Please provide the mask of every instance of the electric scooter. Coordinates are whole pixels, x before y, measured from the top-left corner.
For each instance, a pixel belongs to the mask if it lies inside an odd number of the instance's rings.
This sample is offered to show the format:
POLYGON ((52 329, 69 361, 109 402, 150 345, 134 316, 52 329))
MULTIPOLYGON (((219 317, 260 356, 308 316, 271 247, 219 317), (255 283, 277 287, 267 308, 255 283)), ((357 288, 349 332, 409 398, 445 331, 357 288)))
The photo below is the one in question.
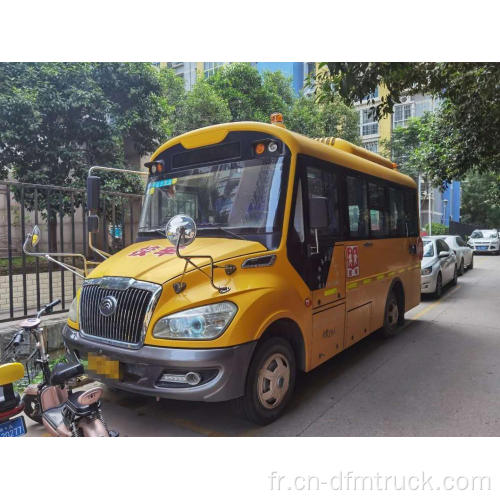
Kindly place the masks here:
POLYGON ((13 339, 17 338, 20 343, 27 337, 34 336, 36 348, 31 356, 35 356, 35 363, 41 368, 42 378, 41 383, 29 385, 24 392, 22 399, 26 416, 38 423, 42 423, 51 435, 61 437, 113 437, 118 436, 117 432, 108 430, 107 426, 102 416, 100 399, 103 392, 102 388, 96 387, 83 391, 73 392, 69 386, 69 382, 84 373, 84 366, 79 363, 58 363, 50 370, 46 333, 40 325, 41 321, 40 316, 51 311, 62 300, 58 299, 40 309, 35 318, 28 318, 20 324, 21 329, 13 335, 13 339))

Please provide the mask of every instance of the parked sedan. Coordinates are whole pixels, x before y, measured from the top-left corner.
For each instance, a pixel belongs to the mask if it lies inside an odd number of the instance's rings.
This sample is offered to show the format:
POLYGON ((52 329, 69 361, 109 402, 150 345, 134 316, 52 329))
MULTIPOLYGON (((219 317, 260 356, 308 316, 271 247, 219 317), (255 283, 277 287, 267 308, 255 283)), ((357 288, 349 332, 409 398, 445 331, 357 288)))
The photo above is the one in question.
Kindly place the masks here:
POLYGON ((469 270, 473 268, 473 251, 465 242, 459 235, 451 235, 445 237, 444 240, 448 245, 455 253, 457 257, 458 267, 458 274, 459 276, 463 275, 465 269, 469 270))
POLYGON ((500 252, 500 243, 499 232, 495 229, 491 229, 489 230, 474 230, 471 235, 467 243, 469 247, 473 249, 474 253, 493 253, 499 256, 500 252))
POLYGON ((436 298, 440 297, 444 286, 450 283, 454 286, 457 282, 458 270, 456 253, 450 249, 443 236, 437 236, 433 237, 423 237, 424 252, 421 264, 421 294, 433 294, 436 298))

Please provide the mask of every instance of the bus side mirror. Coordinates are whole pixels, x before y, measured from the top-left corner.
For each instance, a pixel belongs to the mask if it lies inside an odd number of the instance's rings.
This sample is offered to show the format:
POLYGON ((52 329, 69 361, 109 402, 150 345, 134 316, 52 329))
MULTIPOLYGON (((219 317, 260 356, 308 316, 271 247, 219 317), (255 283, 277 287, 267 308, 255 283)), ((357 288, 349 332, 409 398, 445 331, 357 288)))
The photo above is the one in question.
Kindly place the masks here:
POLYGON ((309 221, 311 229, 318 229, 328 227, 328 199, 325 197, 314 197, 309 200, 309 221))
POLYGON ((98 233, 99 227, 99 217, 96 215, 88 215, 87 218, 87 224, 88 232, 93 233, 98 233))
POLYGON ((87 209, 90 211, 98 211, 99 207, 100 189, 100 177, 96 176, 87 176, 87 209))

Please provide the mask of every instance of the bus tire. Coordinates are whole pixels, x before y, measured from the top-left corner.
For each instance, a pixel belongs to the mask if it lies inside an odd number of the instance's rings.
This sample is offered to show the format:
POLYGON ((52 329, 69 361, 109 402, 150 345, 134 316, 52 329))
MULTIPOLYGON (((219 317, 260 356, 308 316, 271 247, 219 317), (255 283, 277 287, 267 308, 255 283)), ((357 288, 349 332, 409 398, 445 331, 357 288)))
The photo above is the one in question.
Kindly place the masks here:
POLYGON ((401 310, 401 306, 400 302, 397 297, 394 289, 391 289, 387 297, 384 316, 384 323, 381 332, 384 337, 391 337, 396 334, 401 323, 400 315, 404 314, 401 310))
POLYGON ((247 418, 259 425, 266 425, 276 420, 283 412, 292 397, 295 385, 296 371, 296 361, 294 352, 290 344, 286 339, 279 337, 270 337, 257 347, 249 367, 245 388, 245 395, 241 399, 240 403, 247 418))

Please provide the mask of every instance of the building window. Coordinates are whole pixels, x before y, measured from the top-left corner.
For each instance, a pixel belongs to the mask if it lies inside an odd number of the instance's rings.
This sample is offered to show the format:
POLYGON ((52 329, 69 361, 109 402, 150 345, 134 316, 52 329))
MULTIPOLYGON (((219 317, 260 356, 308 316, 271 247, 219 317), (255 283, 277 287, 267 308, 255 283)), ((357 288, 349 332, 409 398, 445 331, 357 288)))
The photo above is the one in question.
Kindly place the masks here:
POLYGON ((410 102, 409 104, 399 104, 394 106, 393 123, 393 128, 402 127, 406 126, 408 121, 413 115, 413 106, 410 102))
POLYGON ((360 111, 360 135, 362 136, 373 135, 378 134, 378 122, 376 119, 375 109, 368 108, 360 111))
POLYGON ((206 78, 207 78, 215 74, 225 63, 223 62, 205 62, 204 65, 204 74, 206 78))
POLYGON ((378 141, 369 141, 364 143, 363 142, 363 147, 369 151, 376 153, 378 153, 378 141))

